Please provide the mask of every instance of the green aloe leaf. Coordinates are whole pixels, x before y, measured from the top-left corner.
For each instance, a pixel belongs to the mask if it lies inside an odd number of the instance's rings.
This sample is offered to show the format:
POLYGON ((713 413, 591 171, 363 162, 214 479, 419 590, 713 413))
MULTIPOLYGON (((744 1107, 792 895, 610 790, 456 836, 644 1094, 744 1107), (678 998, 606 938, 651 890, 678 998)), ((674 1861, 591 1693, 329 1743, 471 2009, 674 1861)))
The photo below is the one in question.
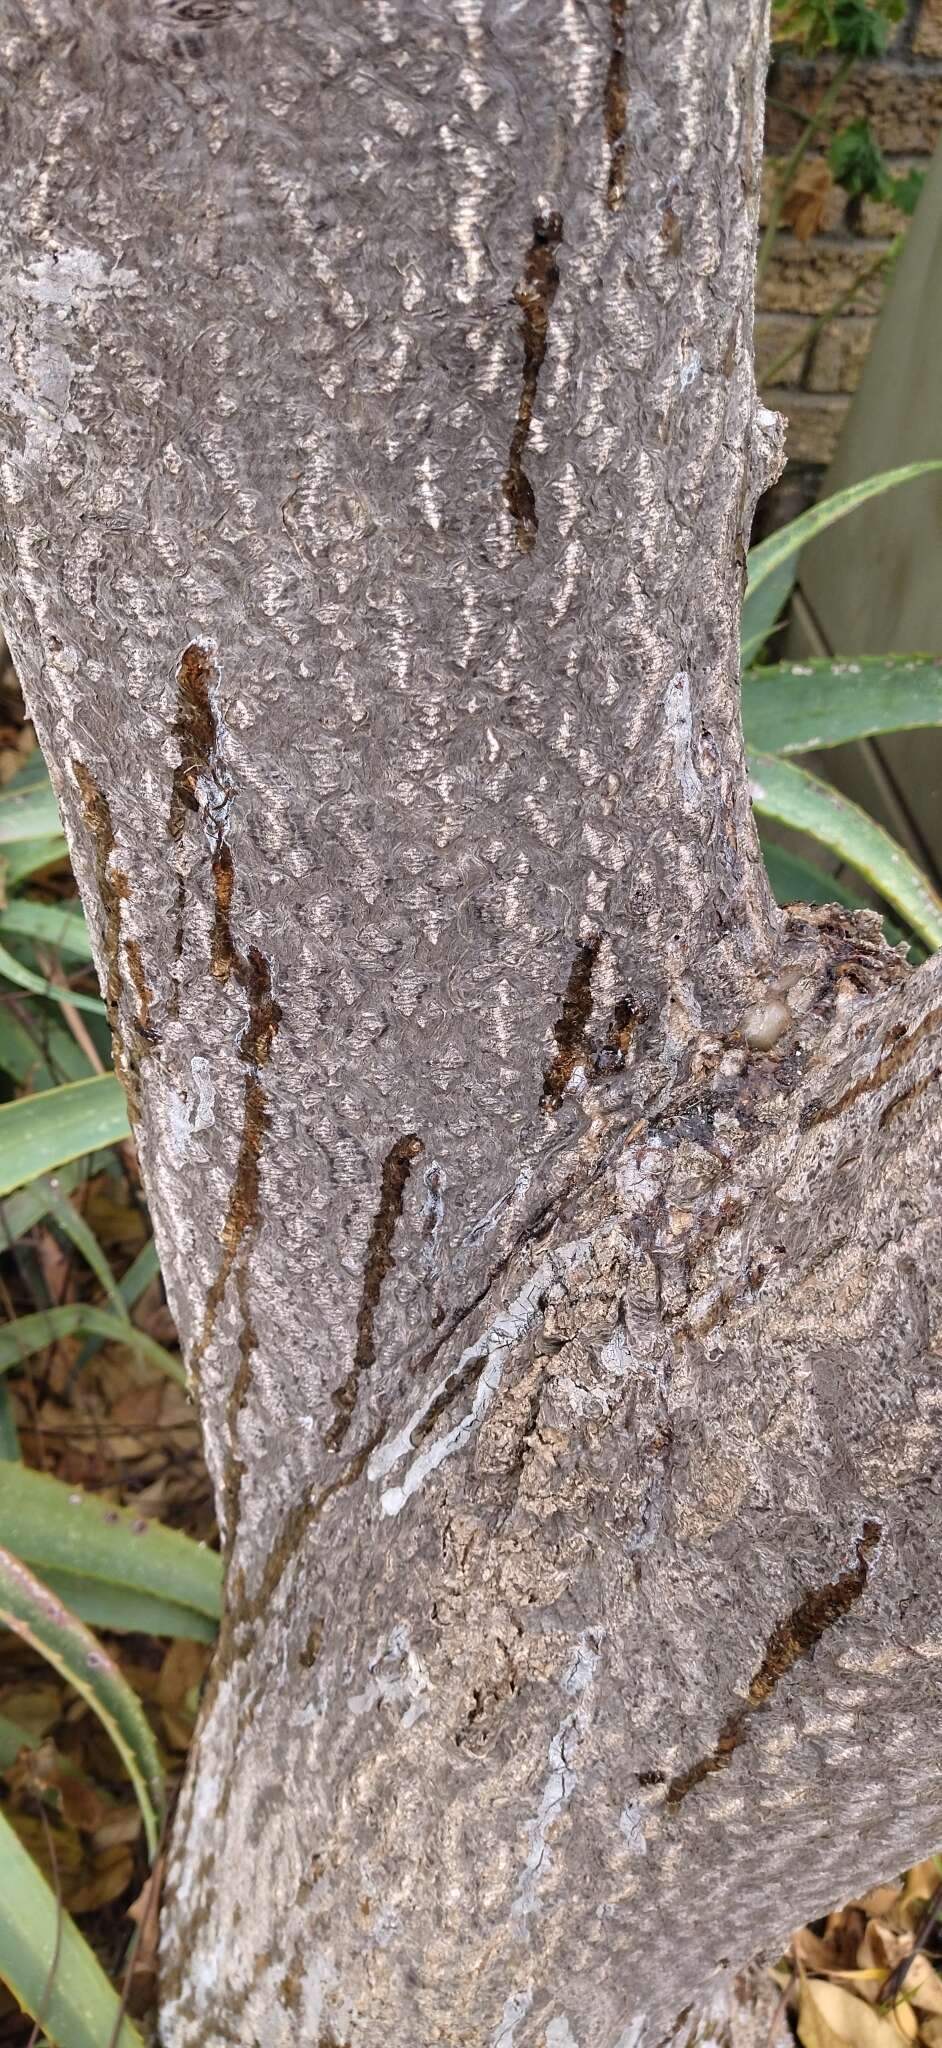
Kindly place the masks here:
POLYGON ((8 1384, 4 1377, 0 1382, 0 1461, 18 1460, 21 1455, 19 1439, 8 1384))
POLYGON ((31 993, 62 1004, 67 1003, 76 1008, 83 1009, 97 1015, 105 1016, 105 1006, 101 998, 76 992, 69 987, 52 982, 23 965, 7 948, 0 943, 0 974, 15 985, 31 993))
POLYGON ((118 1667, 92 1633, 14 1553, 0 1547, 0 1625, 6 1625, 34 1648, 80 1693, 106 1729, 131 1779, 140 1806, 150 1858, 156 1854, 164 1802, 163 1777, 156 1743, 142 1706, 118 1667))
POLYGON ((748 586, 742 610, 742 665, 748 668, 764 645, 790 592, 802 548, 825 529, 871 499, 891 489, 942 468, 940 459, 915 463, 875 475, 821 501, 748 552, 748 586))
POLYGON ((889 904, 893 906, 932 951, 942 946, 942 902, 926 877, 898 843, 859 808, 827 784, 781 757, 750 750, 748 756, 754 807, 759 814, 803 832, 829 848, 860 872, 889 904))
POLYGON ((14 1369, 28 1357, 67 1337, 75 1335, 92 1336, 124 1345, 181 1385, 186 1386, 186 1375, 181 1360, 129 1322, 127 1318, 82 1302, 74 1302, 20 1317, 0 1329, 0 1373, 14 1369))
POLYGON ((58 833, 54 836, 11 843, 0 856, 0 872, 5 890, 10 895, 24 880, 68 861, 68 848, 63 835, 58 833))
MULTIPOLYGON (((149 1284, 160 1272, 159 1260, 154 1240, 150 1239, 144 1246, 118 1284, 118 1293, 124 1308, 129 1311, 138 1301, 149 1284)), ((77 1360, 77 1368, 82 1369, 101 1348, 101 1339, 92 1337, 84 1344, 77 1360)))
MULTIPOLYGON (((855 893, 828 871, 776 844, 763 839, 761 850, 776 900, 783 907, 802 902, 813 904, 837 903, 852 909, 870 908, 863 897, 855 893)), ((888 944, 896 945, 907 940, 907 934, 888 917, 882 919, 884 936, 888 944)), ((924 957, 923 949, 914 949, 920 960, 924 957)))
POLYGON ((157 1595, 95 1581, 82 1574, 49 1568, 38 1574, 68 1609, 95 1629, 188 1639, 211 1643, 215 1640, 218 1625, 197 1611, 157 1595))
POLYGON ((24 840, 59 837, 61 830, 58 808, 49 781, 44 779, 25 789, 10 785, 0 794, 0 845, 8 845, 24 840))
POLYGON ((51 950, 87 962, 93 958, 88 930, 80 906, 71 902, 52 905, 21 898, 9 904, 0 914, 0 935, 42 944, 51 950))
POLYGON ((46 1090, 70 1081, 86 1078, 90 1072, 88 1057, 54 1011, 34 1012, 27 1002, 16 1004, 0 1002, 0 1067, 19 1088, 46 1090))
POLYGON ((124 1094, 115 1073, 106 1073, 0 1106, 0 1196, 85 1154, 131 1136, 124 1094))
POLYGON ((120 2016, 120 2002, 91 1949, 69 1915, 60 1908, 50 1887, 5 1816, 0 1812, 0 1894, 4 1900, 0 1921, 0 1974, 23 2010, 40 2023, 45 2038, 60 2048, 136 2048, 144 2048, 142 2036, 130 2020, 120 2016))
POLYGON ((799 902, 822 904, 834 902, 853 909, 867 908, 863 896, 857 896, 828 871, 777 845, 763 839, 762 844, 763 859, 778 903, 784 907, 799 902))
MULTIPOLYGON (((0 1203, 0 1247, 8 1245, 24 1235, 46 1216, 49 1207, 47 1191, 49 1183, 46 1179, 38 1178, 30 1186, 22 1188, 0 1203)), ((71 1191, 107 1165, 109 1154, 102 1153, 57 1168, 56 1183, 60 1195, 71 1191)))
POLYGON ((790 754, 826 748, 880 733, 942 725, 942 662, 933 657, 862 656, 840 660, 811 660, 749 670, 743 677, 742 710, 746 744, 767 753, 790 754))
MULTIPOLYGON (((178 1630, 205 1638, 213 1633, 221 1612, 222 1564, 217 1554, 191 1538, 24 1465, 0 1466, 0 1543, 28 1563, 39 1576, 51 1584, 81 1582, 101 1598, 114 1594, 168 1605, 208 1626, 178 1630)), ((145 1628, 144 1622, 124 1622, 113 1625, 145 1628)))

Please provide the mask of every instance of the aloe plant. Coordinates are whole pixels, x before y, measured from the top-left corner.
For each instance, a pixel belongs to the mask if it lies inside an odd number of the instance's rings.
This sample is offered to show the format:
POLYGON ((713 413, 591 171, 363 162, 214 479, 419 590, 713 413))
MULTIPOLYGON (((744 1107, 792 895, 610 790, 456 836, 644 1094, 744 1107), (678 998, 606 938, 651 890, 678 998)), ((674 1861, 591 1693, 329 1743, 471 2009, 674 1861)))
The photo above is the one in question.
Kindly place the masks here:
MULTIPOLYGON (((852 866, 902 918, 911 933, 930 951, 942 947, 942 900, 929 879, 893 837, 829 784, 795 764, 789 757, 896 730, 942 725, 942 659, 921 655, 886 655, 763 665, 761 661, 792 591, 801 548, 829 526, 882 492, 941 468, 939 461, 917 463, 877 475, 824 500, 750 551, 742 625, 742 709, 756 814, 796 829, 852 866)), ((792 888, 771 849, 765 850, 774 886, 792 888)), ((819 877, 825 899, 838 893, 829 877, 819 877)))

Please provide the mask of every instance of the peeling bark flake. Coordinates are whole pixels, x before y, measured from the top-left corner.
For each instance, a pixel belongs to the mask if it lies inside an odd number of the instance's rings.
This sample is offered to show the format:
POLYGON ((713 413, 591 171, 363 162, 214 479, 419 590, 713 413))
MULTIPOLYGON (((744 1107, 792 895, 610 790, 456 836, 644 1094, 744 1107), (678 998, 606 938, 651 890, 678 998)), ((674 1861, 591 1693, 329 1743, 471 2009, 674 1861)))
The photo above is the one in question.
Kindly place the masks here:
POLYGON ((527 257, 524 281, 515 288, 514 297, 523 314, 520 330, 524 347, 522 386, 506 474, 503 480, 503 495, 516 525, 517 540, 522 552, 532 552, 539 524, 532 485, 523 468, 523 457, 529 434, 539 379, 547 347, 549 316, 560 278, 556 254, 563 235, 563 219, 558 212, 534 216, 533 237, 527 257))
POLYGON ((750 1684, 747 1699, 725 1719, 714 1751, 668 1783, 667 1806, 676 1807, 707 1777, 726 1768, 736 1750, 745 1741, 750 1717, 768 1703, 781 1680, 813 1651, 827 1630, 835 1626, 863 1594, 868 1581, 870 1556, 883 1535, 880 1524, 868 1519, 856 1546, 857 1565, 817 1590, 810 1591, 783 1621, 774 1628, 761 1663, 750 1684))
POLYGON ((415 1158, 423 1151, 422 1141, 413 1133, 395 1140, 383 1163, 379 1201, 367 1248, 361 1299, 356 1322, 356 1342, 352 1369, 330 1398, 338 1412, 325 1434, 324 1447, 333 1452, 339 1450, 346 1435, 356 1403, 360 1378, 375 1362, 375 1319, 383 1283, 394 1264, 392 1248, 396 1227, 402 1213, 406 1188, 415 1158))
POLYGON ((606 197, 608 209, 618 211, 623 203, 628 144, 625 138, 628 99, 625 78, 625 48, 626 0, 610 0, 611 50, 605 85, 604 104, 604 128, 609 150, 609 170, 606 197))

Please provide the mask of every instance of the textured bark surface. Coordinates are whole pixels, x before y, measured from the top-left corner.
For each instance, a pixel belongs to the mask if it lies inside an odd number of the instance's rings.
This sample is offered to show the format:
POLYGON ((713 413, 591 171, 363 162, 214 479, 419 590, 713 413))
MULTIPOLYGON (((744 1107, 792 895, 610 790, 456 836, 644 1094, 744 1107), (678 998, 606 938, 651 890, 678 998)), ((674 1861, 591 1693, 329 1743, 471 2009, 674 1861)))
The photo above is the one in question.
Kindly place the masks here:
POLYGON ((229 1548, 229 1613, 175 1838, 165 1942, 163 2033, 168 2044, 619 2048, 683 2034, 691 2001, 725 2004, 730 1969, 806 1915, 942 1839, 942 1807, 924 1767, 938 1729, 936 1540, 938 1194, 930 1138, 942 997, 935 968, 911 977, 865 917, 773 912, 757 857, 737 719, 737 619, 751 506, 777 461, 775 425, 755 405, 750 304, 765 29, 758 0, 587 0, 291 4, 291 0, 0 0, 7 176, 2 364, 3 616, 57 784, 113 1014, 171 1299, 187 1344, 229 1548))

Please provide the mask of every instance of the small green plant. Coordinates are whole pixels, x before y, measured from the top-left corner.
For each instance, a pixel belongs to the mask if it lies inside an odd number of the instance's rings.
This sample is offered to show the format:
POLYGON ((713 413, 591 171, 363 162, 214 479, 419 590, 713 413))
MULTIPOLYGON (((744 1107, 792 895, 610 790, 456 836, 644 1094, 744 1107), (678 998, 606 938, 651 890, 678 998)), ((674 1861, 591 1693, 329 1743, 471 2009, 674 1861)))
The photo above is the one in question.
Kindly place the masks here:
MULTIPOLYGON (((133 1322, 132 1311, 159 1268, 151 1238, 119 1279, 73 1196, 92 1175, 110 1167, 129 1134, 123 1091, 108 1064, 111 1046, 101 998, 74 983, 88 978, 92 959, 87 930, 70 881, 55 801, 41 758, 36 753, 0 794, 0 1095, 0 1230, 0 1248, 16 1254, 35 1294, 32 1312, 11 1315, 0 1333, 0 1627, 30 1646, 97 1716, 135 1790, 149 1859, 156 1854, 165 1813, 165 1772, 153 1732, 137 1695, 94 1629, 211 1642, 221 1605, 221 1561, 205 1545, 24 1464, 8 1389, 11 1376, 68 1336, 86 1340, 75 1369, 104 1344, 120 1345, 161 1374, 183 1383, 182 1361, 133 1322), (43 1299, 42 1277, 27 1256, 30 1236, 40 1224, 77 1254, 104 1301, 43 1299)), ((86 1940, 24 1845, 10 1812, 0 1809, 0 1976, 35 2022, 34 2036, 70 2048, 144 2048, 86 1940)), ((17 1768, 30 1747, 29 1731, 9 1717, 0 1720, 0 1769, 17 1768)), ((37 1780, 36 1799, 42 1814, 45 1792, 37 1780)))
MULTIPOLYGON (((830 525, 889 489, 942 468, 942 462, 921 462, 878 475, 824 500, 750 551, 742 625, 742 708, 756 813, 809 836, 855 869, 899 916, 910 935, 930 952, 942 946, 942 901, 926 875, 888 832, 830 785, 795 764, 795 756, 886 732, 942 725, 942 660, 936 657, 895 655, 763 665, 762 658, 792 591, 801 547, 830 525)), ((778 900, 854 900, 825 873, 766 842, 763 853, 778 900)))

